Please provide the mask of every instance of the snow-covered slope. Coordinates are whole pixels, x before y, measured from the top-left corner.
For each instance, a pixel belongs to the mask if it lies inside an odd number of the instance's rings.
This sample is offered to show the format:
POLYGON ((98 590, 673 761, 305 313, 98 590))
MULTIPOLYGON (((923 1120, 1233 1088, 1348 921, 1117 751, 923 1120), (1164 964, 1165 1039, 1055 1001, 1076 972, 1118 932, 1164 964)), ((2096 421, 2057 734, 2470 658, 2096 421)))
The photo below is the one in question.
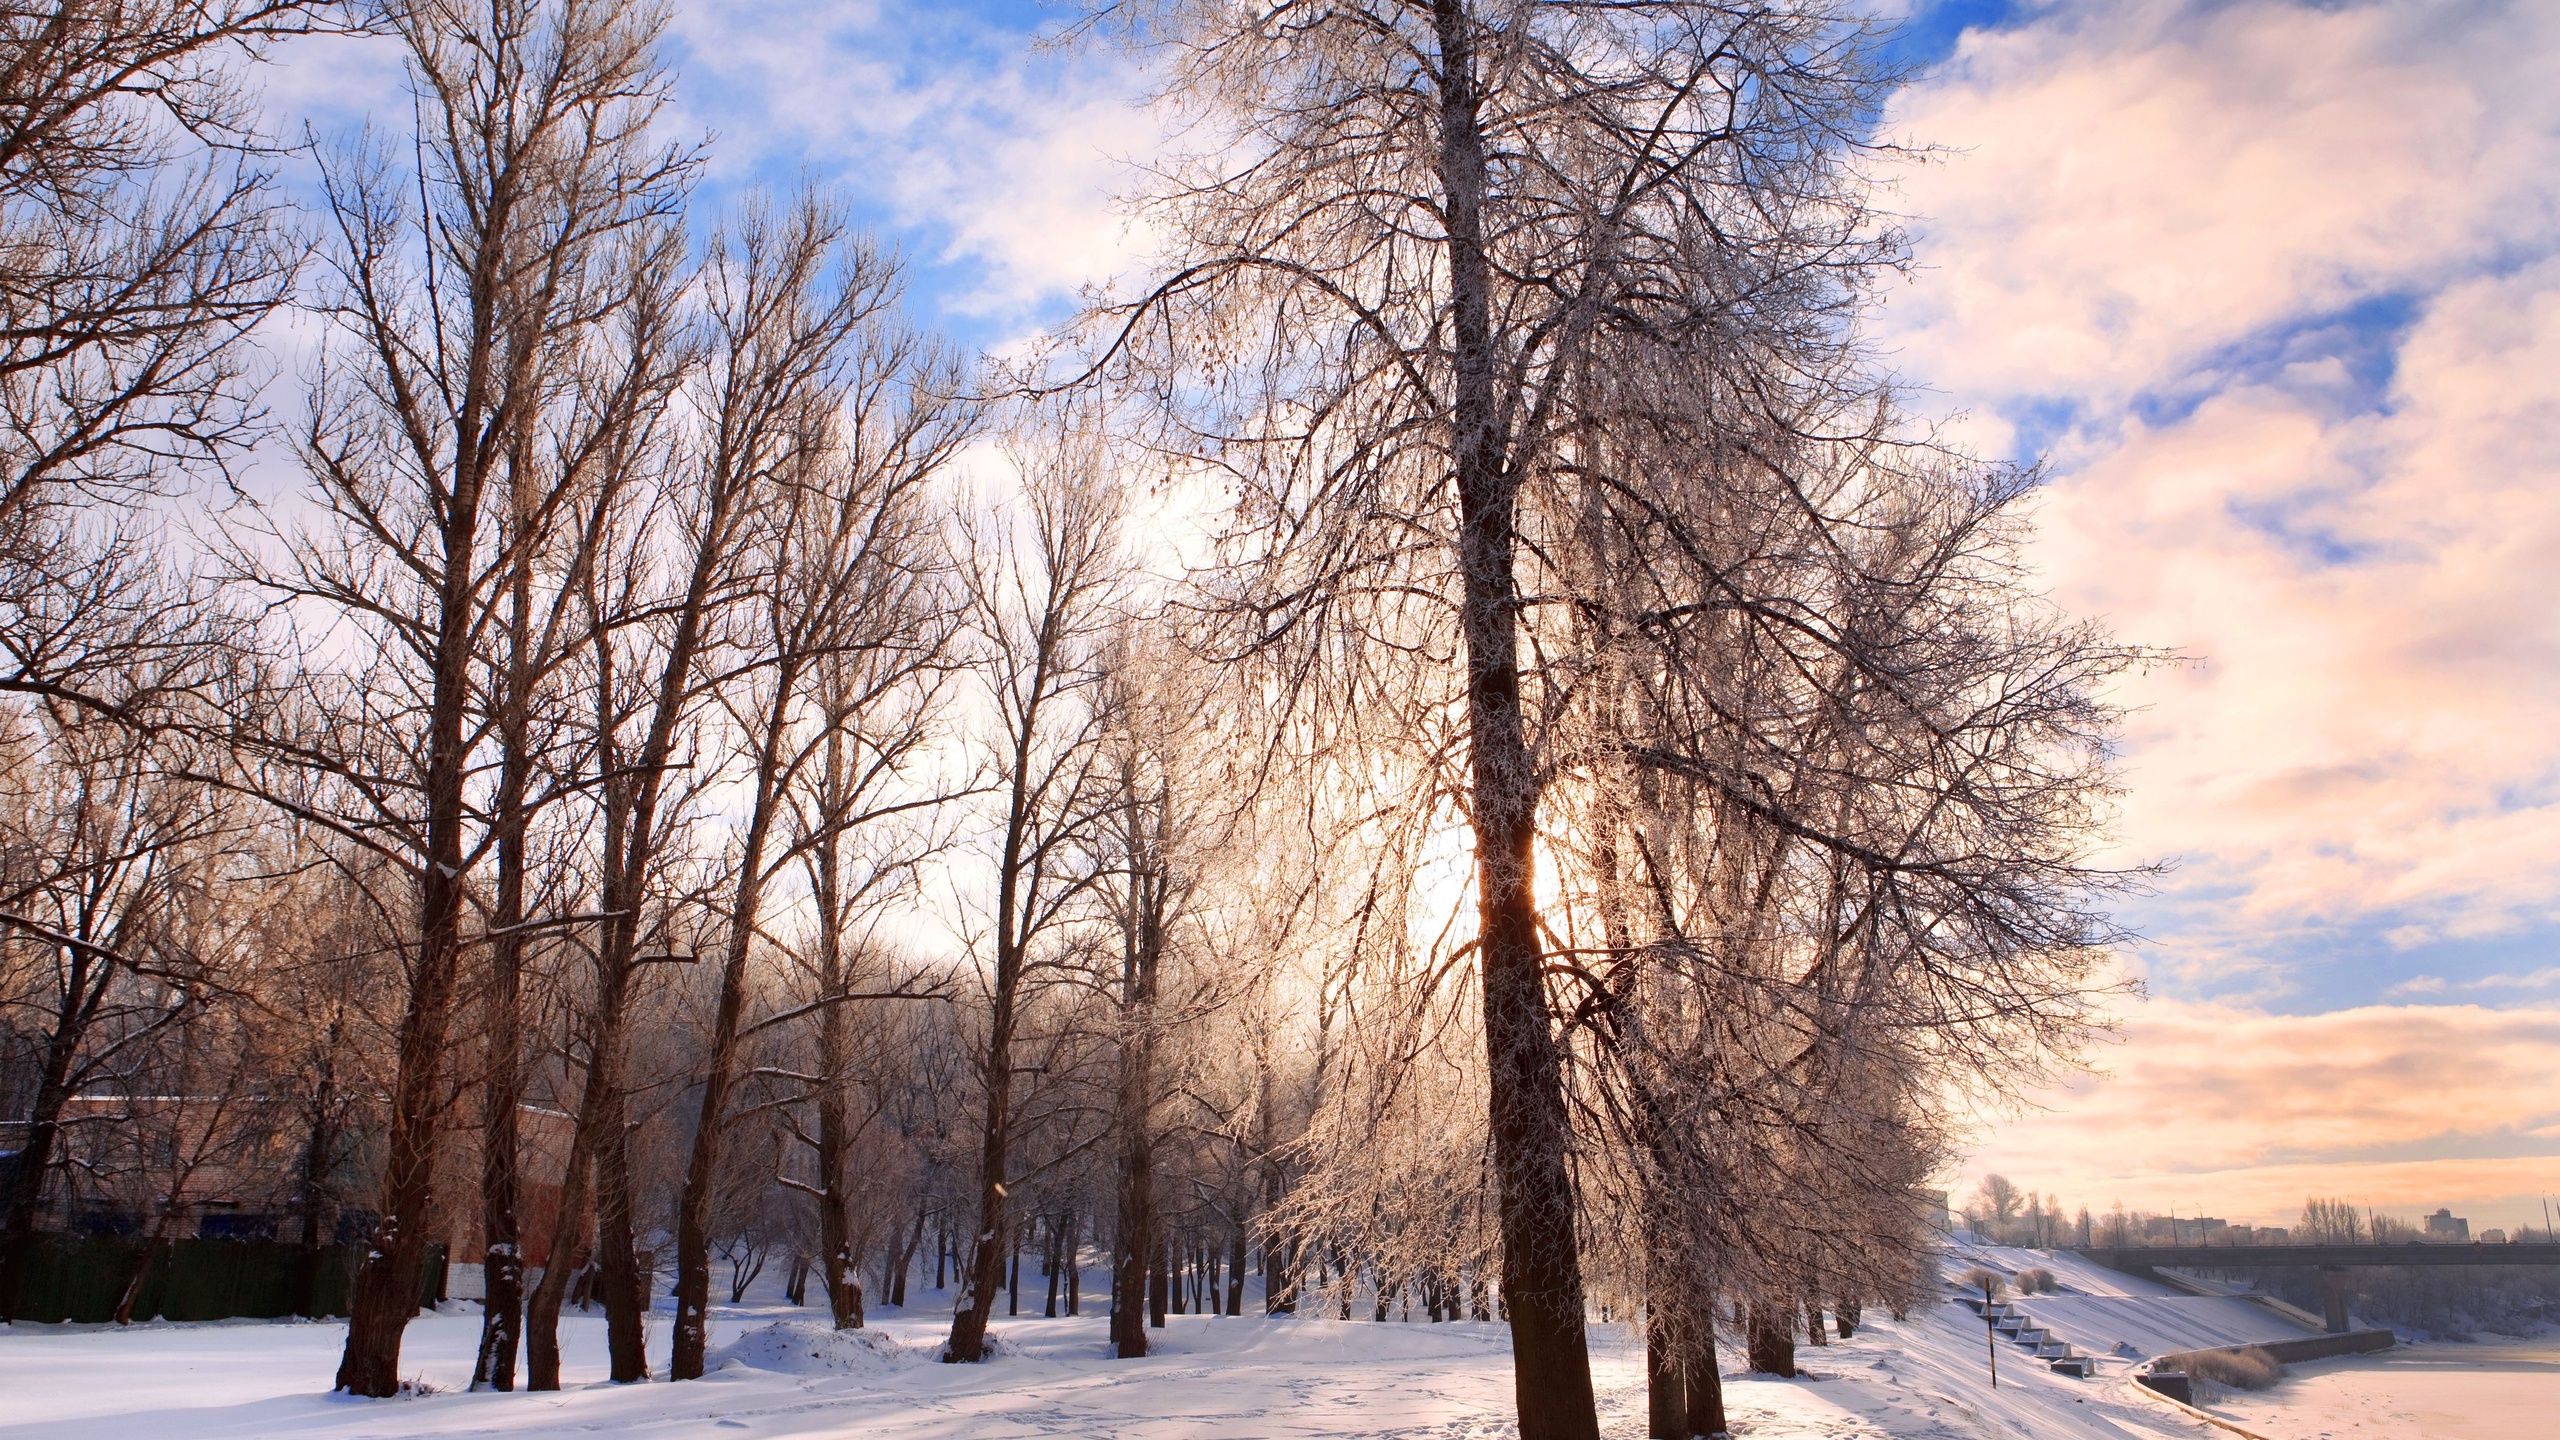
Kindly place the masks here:
POLYGON ((2059 1288, 2053 1293, 2015 1296, 2014 1306, 2083 1353, 2108 1354, 2125 1345, 2145 1355, 2298 1338, 2317 1332, 2254 1300, 2197 1295, 2113 1271, 2068 1253, 1972 1244, 1960 1238, 1950 1243, 1943 1272, 1953 1277, 1977 1266, 2009 1277, 2034 1267, 2052 1273, 2059 1288))

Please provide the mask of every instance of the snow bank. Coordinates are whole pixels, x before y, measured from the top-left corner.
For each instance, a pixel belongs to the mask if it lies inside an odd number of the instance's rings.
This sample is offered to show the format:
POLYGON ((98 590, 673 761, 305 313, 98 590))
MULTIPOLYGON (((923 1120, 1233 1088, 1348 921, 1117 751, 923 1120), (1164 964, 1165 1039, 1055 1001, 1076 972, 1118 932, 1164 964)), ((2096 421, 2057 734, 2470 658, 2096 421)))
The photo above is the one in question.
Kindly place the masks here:
POLYGON ((877 1329, 837 1330, 827 1325, 782 1320, 749 1330, 706 1356, 706 1370, 743 1369, 802 1376, 850 1374, 881 1371, 913 1360, 912 1353, 893 1337, 877 1329))

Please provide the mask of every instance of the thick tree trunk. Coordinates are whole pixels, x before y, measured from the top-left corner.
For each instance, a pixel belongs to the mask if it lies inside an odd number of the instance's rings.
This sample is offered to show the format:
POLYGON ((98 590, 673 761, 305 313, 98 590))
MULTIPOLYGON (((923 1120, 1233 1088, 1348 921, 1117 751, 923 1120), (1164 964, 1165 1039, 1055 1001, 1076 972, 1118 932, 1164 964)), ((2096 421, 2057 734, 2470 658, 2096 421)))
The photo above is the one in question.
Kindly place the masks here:
POLYGON ((1043 1271, 1045 1283, 1044 1319, 1057 1317, 1061 1278, 1060 1238, 1062 1226, 1054 1217, 1046 1230, 1043 1271))
POLYGON ((637 1247, 636 1206, 629 1161, 627 1097, 618 1082, 610 1094, 599 1101, 602 1109, 599 1141, 595 1158, 597 1289, 606 1314, 610 1380, 630 1384, 650 1378, 645 1351, 645 1321, 653 1275, 642 1263, 637 1247))
POLYGON ((611 963, 613 941, 608 944, 607 962, 599 966, 599 989, 589 1021, 589 1054, 573 1147, 572 1186, 582 1174, 587 1180, 593 1224, 593 1254, 598 1292, 606 1311, 610 1379, 622 1384, 646 1379, 644 1299, 635 1250, 634 1208, 628 1157, 628 1100, 625 1091, 623 1051, 628 970, 611 963))
POLYGON ((1722 1437, 1728 1434, 1716 1346, 1713 1296, 1701 1292, 1674 1297, 1673 1310, 1685 1342, 1683 1387, 1687 1416, 1685 1434, 1694 1437, 1722 1437))
POLYGON ((927 1220, 927 1203, 919 1200, 916 1216, 904 1246, 896 1250, 896 1263, 889 1282, 890 1295, 888 1303, 902 1309, 906 1306, 909 1273, 914 1267, 914 1258, 922 1240, 927 1220))
POLYGON ((154 1232, 143 1248, 111 1317, 118 1327, 131 1325, 140 1296, 150 1271, 171 1249, 164 1222, 154 1232))
MULTIPOLYGON (((1678 1299, 1680 1288, 1679 1266, 1675 1262, 1674 1241, 1656 1213, 1645 1226, 1645 1266, 1646 1310, 1645 1322, 1648 1435, 1653 1440, 1688 1440, 1684 1366, 1681 1352, 1688 1318, 1678 1299)), ((1658 1210, 1658 1203, 1649 1201, 1648 1210, 1658 1210)))
POLYGON ((431 781, 428 860, 422 882, 424 922, 408 1005, 401 1027, 379 1222, 356 1280, 349 1328, 334 1386, 343 1392, 379 1398, 398 1394, 401 1341, 417 1305, 433 1207, 433 1178, 463 896, 460 839, 460 717, 458 703, 450 728, 439 722, 430 753, 453 757, 431 762, 431 771, 450 775, 448 786, 431 781))
POLYGON ((1647 1435, 1650 1440, 1688 1440, 1685 1371, 1678 1354, 1678 1342, 1668 1306, 1658 1299, 1651 1299, 1647 1308, 1645 1370, 1647 1386, 1647 1435))
MULTIPOLYGON (((359 1395, 384 1398, 398 1393, 400 1346, 414 1309, 427 1248, 451 1006, 458 974, 462 918, 469 891, 464 867, 465 789, 469 774, 464 722, 473 697, 475 575, 484 471, 473 428, 479 412, 476 395, 465 402, 466 425, 457 427, 451 493, 443 498, 435 639, 429 687, 425 764, 419 796, 425 816, 416 952, 400 1028, 380 1216, 369 1254, 358 1272, 336 1389, 359 1395)), ((475 314, 485 309, 489 297, 474 295, 475 314)))
POLYGON ((1791 1307, 1754 1303, 1749 1307, 1748 1360, 1752 1371, 1790 1377, 1796 1374, 1791 1307))
MULTIPOLYGON (((831 1081, 819 1093, 818 1165, 821 1177, 820 1224, 823 1274, 833 1323, 838 1330, 863 1328, 866 1320, 858 1257, 853 1253, 847 1171, 851 1126, 838 1077, 846 1060, 845 1007, 834 1004, 821 1013, 821 1065, 831 1081)), ((889 1247, 894 1254, 897 1240, 892 1234, 889 1247)))
POLYGON ((1167 1322, 1170 1254, 1168 1245, 1160 1239, 1151 1239, 1148 1252, 1147 1305, 1149 1323, 1152 1328, 1164 1328, 1167 1322))
POLYGON ((540 1279, 529 1298, 527 1334, 528 1390, 557 1391, 560 1387, 559 1313, 572 1276, 587 1264, 594 1231, 589 1159, 584 1149, 574 1141, 558 1213, 555 1218, 552 1244, 540 1279))
POLYGON ((1491 278, 1482 229, 1488 166, 1480 125, 1472 18, 1462 0, 1434 0, 1439 57, 1440 170, 1446 214, 1454 352, 1451 439, 1460 510, 1461 632, 1466 651, 1470 778, 1494 1169, 1497 1178, 1504 1295, 1513 1340, 1516 1396, 1521 1440, 1596 1440, 1598 1431, 1587 1349, 1560 1064, 1550 1026, 1533 884, 1537 794, 1521 708, 1514 528, 1518 479, 1509 467, 1500 421, 1491 333, 1491 278))
POLYGON ((1160 1246, 1153 1209, 1152 1142, 1149 1117, 1152 1080, 1151 1020, 1142 1009, 1151 995, 1150 966, 1134 946, 1126 982, 1131 997, 1121 1052, 1117 1116, 1121 1145, 1118 1185, 1117 1241, 1114 1260, 1111 1337, 1118 1358, 1141 1358, 1148 1353, 1146 1317, 1153 1257, 1160 1246))
POLYGON ((1693 1437, 1712 1437, 1717 1440, 1729 1434, 1712 1332, 1702 1332, 1698 1342, 1702 1352, 1687 1361, 1684 1388, 1687 1410, 1686 1435, 1693 1437))
MULTIPOLYGON (((845 1090, 852 1057, 851 1015, 845 1003, 825 1005, 818 1018, 819 1064, 817 1160, 823 1273, 833 1324, 839 1330, 862 1328, 866 1320, 858 1257, 854 1252, 849 1168, 853 1131, 845 1090)), ((841 855, 836 835, 831 831, 818 845, 812 890, 817 922, 821 994, 840 995, 850 989, 842 943, 841 855)), ((826 812, 832 815, 846 783, 842 727, 832 727, 826 736, 824 777, 826 812)), ((893 1230, 886 1246, 895 1256, 899 1239, 893 1230)))

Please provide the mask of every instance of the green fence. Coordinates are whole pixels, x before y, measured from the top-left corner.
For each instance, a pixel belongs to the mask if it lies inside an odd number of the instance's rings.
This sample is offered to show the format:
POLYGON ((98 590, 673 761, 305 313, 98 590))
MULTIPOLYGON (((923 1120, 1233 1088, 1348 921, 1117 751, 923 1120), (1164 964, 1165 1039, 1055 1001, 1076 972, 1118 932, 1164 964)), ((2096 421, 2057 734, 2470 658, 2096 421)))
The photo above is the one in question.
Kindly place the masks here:
MULTIPOLYGON (((348 1312, 354 1276, 367 1247, 335 1244, 312 1251, 283 1242, 181 1239, 160 1247, 142 1239, 39 1234, 19 1289, 17 1320, 37 1323, 110 1321, 138 1266, 149 1261, 131 1318, 191 1321, 236 1318, 274 1318, 298 1314, 341 1317, 348 1312)), ((443 1289, 446 1247, 431 1244, 421 1280, 420 1305, 432 1304, 443 1289)))

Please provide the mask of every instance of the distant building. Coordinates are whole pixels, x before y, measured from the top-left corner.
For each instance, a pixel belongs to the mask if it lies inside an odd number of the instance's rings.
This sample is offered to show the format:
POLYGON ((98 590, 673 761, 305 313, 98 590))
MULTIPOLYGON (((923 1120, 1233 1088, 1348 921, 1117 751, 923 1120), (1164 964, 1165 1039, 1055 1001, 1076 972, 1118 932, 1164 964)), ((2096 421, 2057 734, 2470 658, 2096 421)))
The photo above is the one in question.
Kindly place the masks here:
POLYGON ((2424 1226, 2426 1238, 2432 1241, 2467 1242, 2470 1238, 2469 1222, 2465 1218, 2453 1216, 2448 1208, 2441 1208, 2436 1213, 2425 1217, 2424 1226))
POLYGON ((2509 1243, 2508 1233, 2502 1228, 2490 1228, 2481 1232, 2478 1238, 2481 1243, 2496 1244, 2502 1244, 2509 1243))
POLYGON ((2164 1245, 2197 1245, 2231 1243, 2229 1222, 2220 1218, 2194 1217, 2151 1216, 2145 1221, 2144 1236, 2149 1243, 2164 1245))
POLYGON ((1954 1221, 1949 1207, 1950 1195, 1947 1190, 1922 1187, 1915 1187, 1914 1192, 1918 1200, 1919 1213, 1923 1222, 1942 1235, 1954 1230, 1954 1221))

